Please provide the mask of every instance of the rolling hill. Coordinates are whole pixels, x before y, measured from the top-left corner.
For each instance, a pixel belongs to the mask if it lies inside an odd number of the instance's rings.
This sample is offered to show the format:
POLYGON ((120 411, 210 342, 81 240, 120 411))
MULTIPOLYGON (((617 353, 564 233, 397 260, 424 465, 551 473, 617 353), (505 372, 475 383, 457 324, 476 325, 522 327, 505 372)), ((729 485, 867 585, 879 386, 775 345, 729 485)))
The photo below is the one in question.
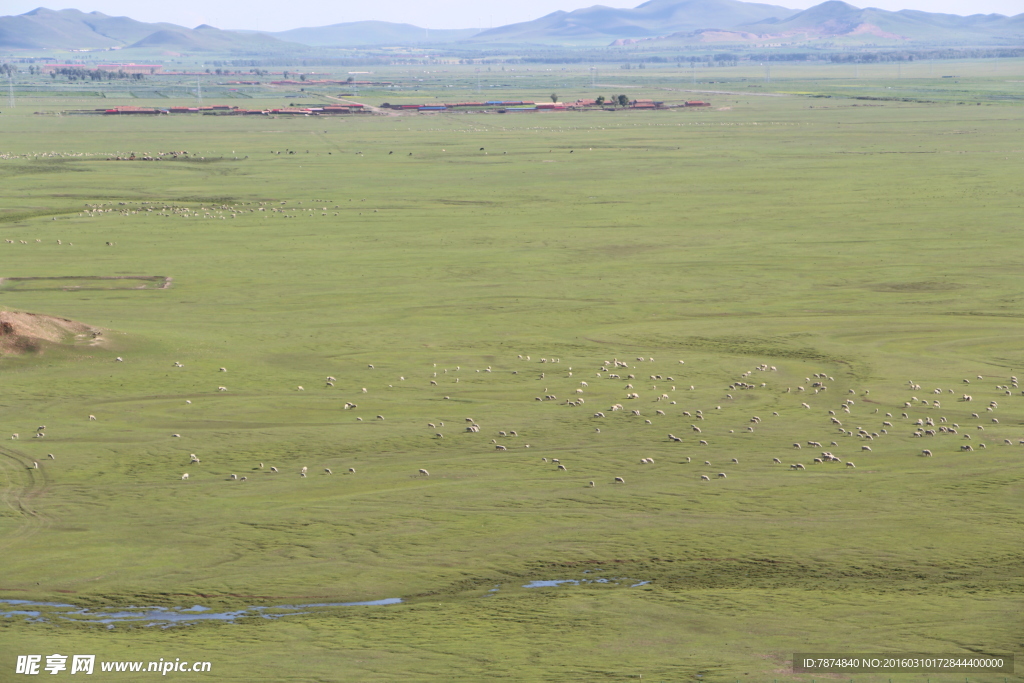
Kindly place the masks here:
POLYGON ((248 34, 217 29, 206 25, 191 29, 169 23, 145 23, 126 17, 114 17, 98 12, 85 13, 75 9, 53 10, 41 7, 24 14, 0 17, 0 48, 15 49, 99 49, 119 47, 143 47, 225 52, 263 50, 305 50, 305 46, 289 44, 264 34, 248 34))
POLYGON ((555 12, 533 21, 508 25, 481 32, 471 38, 470 42, 490 42, 499 43, 588 41, 658 36, 678 32, 686 32, 709 28, 728 28, 769 19, 785 19, 798 12, 780 6, 731 0, 651 0, 633 9, 618 9, 598 5, 569 12, 555 12))
POLYGON ((863 40, 882 39, 919 42, 997 42, 1001 40, 1018 40, 1024 36, 1024 14, 1011 18, 997 14, 964 16, 908 10, 894 12, 873 8, 861 9, 840 0, 830 0, 780 20, 763 20, 738 27, 739 30, 756 34, 761 38, 789 38, 803 36, 807 38, 859 38, 863 40))

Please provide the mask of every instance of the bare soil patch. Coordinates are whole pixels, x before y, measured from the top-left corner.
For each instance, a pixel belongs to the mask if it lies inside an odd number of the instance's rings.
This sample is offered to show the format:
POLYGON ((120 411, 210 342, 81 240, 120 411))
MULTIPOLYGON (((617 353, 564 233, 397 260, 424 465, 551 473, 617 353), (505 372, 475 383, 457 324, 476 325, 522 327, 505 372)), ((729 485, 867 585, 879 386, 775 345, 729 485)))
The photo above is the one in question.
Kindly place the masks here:
POLYGON ((99 344, 103 339, 103 329, 67 319, 31 313, 0 310, 0 355, 31 353, 41 352, 47 344, 80 343, 99 344))

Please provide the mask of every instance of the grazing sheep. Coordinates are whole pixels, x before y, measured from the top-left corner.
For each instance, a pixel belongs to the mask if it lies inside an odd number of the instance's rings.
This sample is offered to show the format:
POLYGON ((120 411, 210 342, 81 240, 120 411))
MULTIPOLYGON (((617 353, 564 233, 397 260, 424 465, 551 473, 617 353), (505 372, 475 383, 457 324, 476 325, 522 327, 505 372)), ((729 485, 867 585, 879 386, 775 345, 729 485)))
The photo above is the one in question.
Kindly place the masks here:
POLYGON ((429 472, 427 470, 423 469, 419 469, 418 473, 421 475, 425 476, 429 476, 429 472))
POLYGON ((703 481, 710 481, 710 477, 706 475, 700 475, 700 479, 703 481))
POLYGON ((277 473, 279 469, 273 466, 271 468, 270 466, 270 471, 277 473))
POLYGON ((501 451, 507 451, 507 447, 499 444, 495 446, 496 450, 501 451))
POLYGON ((93 415, 89 415, 89 418, 87 418, 91 421, 95 421, 97 418, 93 415))
POLYGON ((855 464, 852 462, 846 462, 846 467, 849 468, 855 468, 855 464))
POLYGON ((356 470, 353 468, 349 468, 348 472, 351 473, 356 473, 356 470))
POLYGON ((54 454, 50 453, 46 455, 48 456, 48 458, 52 460, 55 460, 55 458, 54 454))
POLYGON ((737 463, 739 462, 737 458, 732 458, 731 462, 735 464, 739 464, 737 463))
POLYGON ((797 449, 803 448, 802 447, 800 443, 799 443, 793 443, 793 447, 797 449))
POLYGON ((974 450, 972 446, 970 445, 962 445, 960 448, 961 451, 972 451, 974 450))
POLYGON ((172 434, 171 436, 174 438, 180 438, 181 435, 176 433, 172 434))
POLYGON ((303 466, 300 471, 301 473, 305 473, 308 472, 308 468, 307 466, 303 466))
POLYGON ((221 367, 220 369, 219 367, 219 372, 227 372, 227 369, 225 367, 221 367))
POLYGON ((385 419, 382 415, 378 415, 377 414, 376 419, 380 420, 384 420, 385 419))
POLYGON ((728 476, 724 473, 719 473, 717 474, 718 478, 725 478, 728 476))
POLYGON ((870 451, 872 450, 870 446, 862 446, 861 449, 863 451, 870 451))
POLYGON ((187 480, 189 477, 189 473, 185 472, 187 473, 183 473, 181 477, 182 480, 187 480))
POLYGON ((199 463, 200 459, 195 455, 197 454, 190 454, 190 463, 199 463))
POLYGON ((613 483, 623 483, 624 485, 624 478, 620 477, 615 477, 613 483))
POLYGON ((595 487, 596 485, 594 481, 590 481, 589 484, 590 487, 595 487))
POLYGON ((558 470, 566 471, 566 467, 564 465, 560 464, 557 467, 558 470))
POLYGON ((773 464, 782 464, 782 461, 778 458, 773 458, 773 464))
POLYGON ((219 386, 218 389, 219 392, 226 392, 227 390, 228 389, 224 386, 219 386))
POLYGON ((701 445, 708 445, 708 442, 705 440, 700 440, 699 443, 701 445))
POLYGON ((240 478, 240 481, 246 481, 248 477, 244 476, 240 478))
POLYGON ((230 474, 229 479, 233 480, 237 480, 238 476, 234 474, 230 474))

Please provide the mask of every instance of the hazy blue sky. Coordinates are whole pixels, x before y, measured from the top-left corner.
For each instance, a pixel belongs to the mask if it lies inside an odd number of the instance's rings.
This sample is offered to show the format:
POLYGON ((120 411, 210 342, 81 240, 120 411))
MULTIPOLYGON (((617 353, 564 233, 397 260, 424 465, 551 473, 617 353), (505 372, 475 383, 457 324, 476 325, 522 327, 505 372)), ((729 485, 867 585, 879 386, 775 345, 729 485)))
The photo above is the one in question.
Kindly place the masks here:
MULTIPOLYGON (((431 28, 449 28, 488 27, 532 19, 557 10, 571 10, 598 4, 616 7, 634 7, 643 0, 523 0, 500 2, 473 0, 436 0, 425 2, 410 0, 377 0, 373 2, 326 2, 322 0, 291 0, 287 2, 264 0, 174 0, 170 2, 140 2, 136 0, 79 0, 75 4, 54 0, 0 0, 0 14, 20 14, 38 7, 41 1, 55 3, 44 5, 54 9, 72 7, 85 11, 98 11, 113 15, 126 15, 142 21, 166 21, 187 26, 207 23, 221 28, 275 31, 305 26, 317 26, 349 21, 376 20, 410 23, 431 28)), ((890 10, 911 9, 957 14, 996 13, 1014 15, 1024 12, 1024 0, 874 0, 870 2, 850 2, 858 7, 872 6, 890 10)), ((761 0, 769 3, 800 9, 818 4, 819 0, 761 0)))

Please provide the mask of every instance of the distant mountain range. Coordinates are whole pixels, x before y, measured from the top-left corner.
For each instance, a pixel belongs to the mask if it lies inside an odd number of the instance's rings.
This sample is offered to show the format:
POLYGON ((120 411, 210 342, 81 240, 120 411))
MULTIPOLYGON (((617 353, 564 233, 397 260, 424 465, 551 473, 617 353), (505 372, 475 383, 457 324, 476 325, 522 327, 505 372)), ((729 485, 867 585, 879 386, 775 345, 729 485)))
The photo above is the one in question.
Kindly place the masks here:
POLYGON ((802 12, 775 5, 729 0, 650 0, 632 9, 618 9, 598 5, 569 12, 559 11, 531 21, 484 30, 470 29, 427 30, 413 25, 375 21, 361 21, 267 33, 223 30, 205 24, 192 29, 168 23, 145 23, 133 19, 71 9, 57 11, 41 8, 21 15, 0 17, 0 49, 41 50, 128 48, 182 52, 234 52, 257 53, 301 52, 323 47, 394 46, 457 44, 469 49, 487 46, 544 45, 620 45, 652 41, 653 46, 678 44, 784 42, 828 40, 844 44, 871 43, 1019 44, 1024 37, 1024 13, 1011 18, 997 14, 964 16, 907 10, 895 12, 871 8, 863 10, 840 0, 829 0, 802 12))
POLYGON ((443 44, 467 39, 479 33, 481 29, 425 29, 409 24, 378 21, 361 21, 335 24, 321 27, 300 28, 269 34, 279 39, 312 46, 356 46, 373 45, 400 46, 422 44, 443 44))
POLYGON ((710 28, 728 28, 764 20, 788 18, 799 11, 779 6, 730 0, 651 0, 633 9, 619 9, 598 5, 570 12, 558 11, 532 21, 503 26, 481 32, 469 39, 473 42, 501 43, 599 41, 664 35, 668 33, 693 31, 710 28))

